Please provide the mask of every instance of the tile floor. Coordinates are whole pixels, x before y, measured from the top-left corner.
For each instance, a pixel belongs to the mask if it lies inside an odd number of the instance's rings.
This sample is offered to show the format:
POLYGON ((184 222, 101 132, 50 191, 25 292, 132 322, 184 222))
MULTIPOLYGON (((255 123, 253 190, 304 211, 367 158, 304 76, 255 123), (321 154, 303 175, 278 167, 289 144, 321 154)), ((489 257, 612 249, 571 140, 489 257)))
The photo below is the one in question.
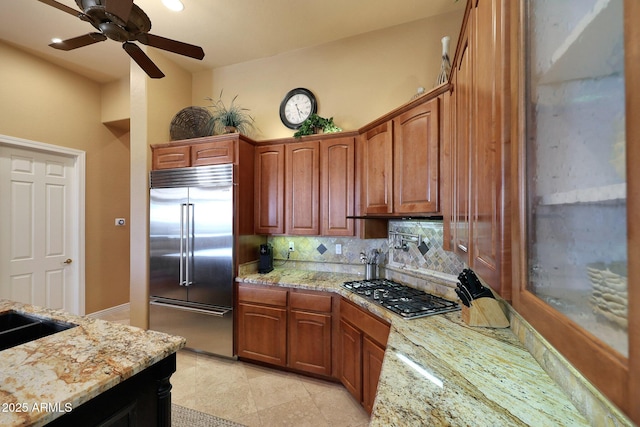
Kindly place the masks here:
MULTIPOLYGON (((295 374, 267 368, 249 363, 211 356, 182 349, 177 355, 177 370, 172 377, 172 402, 180 405, 252 427, 289 426, 314 426, 363 427, 368 425, 369 417, 362 407, 358 404, 342 385, 295 374)), ((128 312, 119 311, 99 316, 103 319, 129 324, 128 312)))

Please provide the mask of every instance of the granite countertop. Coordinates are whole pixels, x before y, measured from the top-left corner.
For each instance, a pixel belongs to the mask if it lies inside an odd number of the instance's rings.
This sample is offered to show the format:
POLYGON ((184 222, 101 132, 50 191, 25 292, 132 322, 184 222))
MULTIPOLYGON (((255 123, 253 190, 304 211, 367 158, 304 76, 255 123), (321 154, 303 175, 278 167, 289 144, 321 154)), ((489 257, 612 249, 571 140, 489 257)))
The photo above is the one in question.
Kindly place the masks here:
POLYGON ((79 326, 30 342, 0 351, 0 423, 3 427, 23 425, 41 426, 57 418, 181 349, 185 344, 185 339, 153 331, 147 331, 134 327, 70 314, 0 299, 0 314, 11 310, 40 317, 74 324, 79 326))
POLYGON ((335 292, 373 313, 390 321, 392 325, 387 345, 371 420, 370 426, 421 426, 425 425, 468 426, 522 426, 591 425, 572 404, 567 396, 542 368, 520 342, 510 329, 470 327, 462 321, 460 311, 416 319, 406 320, 360 297, 341 286, 342 282, 350 280, 361 280, 362 276, 337 273, 287 269, 277 269, 267 274, 244 274, 236 280, 248 283, 335 292))

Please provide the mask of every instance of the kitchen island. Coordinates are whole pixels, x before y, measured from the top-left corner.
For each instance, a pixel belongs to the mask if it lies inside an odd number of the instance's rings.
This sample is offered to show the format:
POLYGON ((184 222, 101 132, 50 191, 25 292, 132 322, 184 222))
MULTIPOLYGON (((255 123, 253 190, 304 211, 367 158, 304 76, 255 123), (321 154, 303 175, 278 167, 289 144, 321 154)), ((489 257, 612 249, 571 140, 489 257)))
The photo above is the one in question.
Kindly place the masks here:
POLYGON ((0 351, 0 423, 4 426, 79 425, 110 425, 127 420, 144 419, 154 425, 170 425, 170 377, 175 370, 176 352, 185 346, 184 338, 113 323, 0 299, 0 314, 12 311, 59 322, 70 323, 77 326, 42 338, 0 351))
POLYGON ((344 281, 359 280, 363 277, 350 274, 278 268, 267 274, 244 273, 236 280, 254 285, 281 286, 336 293, 391 323, 391 329, 386 348, 376 396, 370 426, 420 426, 424 425, 479 426, 512 426, 591 425, 571 402, 569 398, 542 368, 510 329, 497 329, 469 327, 462 321, 460 311, 416 319, 406 320, 364 299, 341 286, 344 281))

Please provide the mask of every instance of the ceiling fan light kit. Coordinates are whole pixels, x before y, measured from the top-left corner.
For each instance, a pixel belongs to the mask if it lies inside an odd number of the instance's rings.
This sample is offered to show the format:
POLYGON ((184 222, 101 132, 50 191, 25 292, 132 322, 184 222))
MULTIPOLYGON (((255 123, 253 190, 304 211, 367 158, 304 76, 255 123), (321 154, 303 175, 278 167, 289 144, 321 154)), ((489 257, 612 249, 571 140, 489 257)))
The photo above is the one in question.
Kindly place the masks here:
POLYGON ((110 39, 122 43, 123 48, 136 63, 152 78, 161 78, 165 75, 142 50, 135 42, 196 59, 201 60, 204 56, 204 52, 201 47, 155 35, 149 33, 151 26, 151 22, 148 16, 131 0, 75 0, 81 11, 78 11, 54 0, 39 0, 39 1, 76 17, 91 24, 98 32, 93 32, 73 38, 57 42, 52 42, 49 46, 61 50, 67 51, 110 39))
POLYGON ((178 12, 178 11, 182 11, 184 8, 184 4, 179 0, 162 0, 162 3, 170 10, 178 12))

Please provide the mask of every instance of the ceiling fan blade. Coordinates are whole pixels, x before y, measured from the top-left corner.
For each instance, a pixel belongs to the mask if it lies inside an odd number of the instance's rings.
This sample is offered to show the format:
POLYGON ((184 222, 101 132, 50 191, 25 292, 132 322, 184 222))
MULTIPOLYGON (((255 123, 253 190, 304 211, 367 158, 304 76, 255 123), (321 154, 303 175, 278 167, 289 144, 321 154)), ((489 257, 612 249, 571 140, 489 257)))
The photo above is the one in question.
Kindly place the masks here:
POLYGON ((125 25, 127 24, 133 5, 133 0, 105 0, 105 11, 110 14, 122 20, 122 24, 125 25))
POLYGON ((201 60, 205 54, 201 47, 174 40, 151 34, 145 33, 136 36, 137 40, 143 44, 168 51, 185 56, 201 60))
POLYGON ((77 17, 83 14, 79 11, 65 5, 54 0, 37 0, 43 3, 53 7, 77 17))
POLYGON ((82 47, 99 42, 107 40, 107 37, 103 34, 94 32, 81 36, 65 40, 60 42, 48 44, 52 47, 61 50, 67 51, 82 47))
POLYGON ((123 43, 123 48, 136 63, 152 78, 162 78, 165 76, 162 72, 142 50, 136 44, 128 42, 123 43))

